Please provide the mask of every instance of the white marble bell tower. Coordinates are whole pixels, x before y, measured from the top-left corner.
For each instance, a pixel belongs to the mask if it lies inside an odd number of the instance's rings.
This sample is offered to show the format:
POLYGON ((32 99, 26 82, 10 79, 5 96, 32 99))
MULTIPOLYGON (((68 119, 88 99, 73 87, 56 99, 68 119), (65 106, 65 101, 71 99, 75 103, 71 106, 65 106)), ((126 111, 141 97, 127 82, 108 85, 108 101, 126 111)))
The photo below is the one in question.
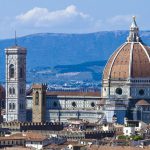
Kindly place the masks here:
POLYGON ((26 120, 26 49, 22 47, 21 47, 16 44, 16 45, 5 49, 6 59, 6 117, 5 115, 7 123, 8 122, 12 121, 16 121, 25 122, 26 120))

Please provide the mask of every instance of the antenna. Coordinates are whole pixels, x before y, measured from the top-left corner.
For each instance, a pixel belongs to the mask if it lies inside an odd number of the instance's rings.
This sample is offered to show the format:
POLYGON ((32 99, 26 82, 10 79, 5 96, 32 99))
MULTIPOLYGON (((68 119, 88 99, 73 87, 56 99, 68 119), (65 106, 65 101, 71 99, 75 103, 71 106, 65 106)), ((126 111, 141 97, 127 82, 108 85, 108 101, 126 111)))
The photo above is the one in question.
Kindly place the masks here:
POLYGON ((15 46, 17 46, 17 41, 16 30, 15 31, 15 46))

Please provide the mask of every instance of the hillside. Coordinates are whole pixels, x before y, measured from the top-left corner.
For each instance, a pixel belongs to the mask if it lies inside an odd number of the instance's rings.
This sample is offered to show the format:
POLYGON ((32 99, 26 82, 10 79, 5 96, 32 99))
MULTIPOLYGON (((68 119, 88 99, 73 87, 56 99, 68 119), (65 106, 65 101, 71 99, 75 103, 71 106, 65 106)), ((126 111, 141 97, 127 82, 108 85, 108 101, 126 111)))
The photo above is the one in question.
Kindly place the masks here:
POLYGON ((62 65, 56 66, 52 68, 48 67, 37 67, 33 69, 32 69, 27 73, 28 75, 28 83, 37 82, 42 82, 47 83, 53 87, 55 87, 57 88, 61 86, 62 87, 70 88, 89 87, 97 87, 101 85, 101 77, 104 66, 106 63, 106 61, 97 61, 93 62, 88 62, 80 64, 74 65, 62 65))
MULTIPOLYGON (((128 36, 128 31, 109 31, 107 32, 101 32, 86 34, 59 34, 47 33, 30 35, 18 38, 17 41, 19 45, 26 47, 28 51, 27 58, 27 76, 28 74, 27 82, 34 82, 29 78, 33 77, 31 73, 34 69, 35 73, 39 67, 42 71, 44 67, 45 68, 50 68, 54 70, 59 70, 59 71, 64 73, 68 71, 65 67, 68 67, 68 65, 76 65, 73 67, 69 66, 69 70, 73 71, 78 70, 78 65, 75 64, 81 64, 85 62, 89 62, 102 61, 107 60, 114 50, 121 44, 126 41, 126 37, 128 36), (60 71, 58 66, 64 68, 60 71)), ((0 81, 4 83, 4 66, 5 62, 4 53, 4 48, 14 45, 14 39, 7 39, 5 40, 1 40, 0 43, 0 81)), ((150 45, 150 31, 142 31, 140 34, 144 43, 150 45)), ((101 79, 94 75, 91 80, 96 81, 101 79)), ((92 74, 92 69, 87 70, 92 74)), ((86 74, 82 77, 86 79, 86 74)), ((84 68, 87 71, 84 67, 81 72, 84 72, 84 68)), ((33 80, 37 80, 35 76, 33 80)), ((45 77, 43 76, 43 82, 45 77)))

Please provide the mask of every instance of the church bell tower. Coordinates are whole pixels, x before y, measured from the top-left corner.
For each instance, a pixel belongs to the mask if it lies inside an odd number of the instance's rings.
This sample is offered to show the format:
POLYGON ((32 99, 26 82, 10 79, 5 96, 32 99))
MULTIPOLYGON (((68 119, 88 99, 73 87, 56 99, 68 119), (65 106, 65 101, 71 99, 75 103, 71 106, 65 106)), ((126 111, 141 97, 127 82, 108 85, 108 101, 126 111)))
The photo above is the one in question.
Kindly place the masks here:
POLYGON ((46 103, 46 95, 47 85, 45 84, 35 84, 32 86, 33 92, 33 97, 32 112, 32 122, 43 122, 45 121, 45 117, 46 103))
POLYGON ((5 118, 7 122, 12 121, 18 121, 25 122, 26 120, 26 49, 22 47, 21 47, 16 44, 16 45, 5 49, 6 59, 6 116, 5 118))

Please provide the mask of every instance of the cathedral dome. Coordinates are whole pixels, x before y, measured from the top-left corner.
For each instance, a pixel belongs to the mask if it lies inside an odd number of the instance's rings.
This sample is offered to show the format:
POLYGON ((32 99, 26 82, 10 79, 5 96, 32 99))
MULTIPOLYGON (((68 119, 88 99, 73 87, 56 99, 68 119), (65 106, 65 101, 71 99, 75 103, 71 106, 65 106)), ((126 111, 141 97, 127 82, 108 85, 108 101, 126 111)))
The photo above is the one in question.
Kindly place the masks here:
POLYGON ((103 79, 110 79, 119 80, 117 79, 125 80, 131 78, 150 78, 150 49, 148 46, 144 45, 139 36, 139 30, 135 20, 135 17, 133 17, 133 21, 131 25, 130 30, 129 37, 127 38, 127 42, 126 42, 119 47, 112 55, 108 61, 105 67, 103 74, 103 79))

